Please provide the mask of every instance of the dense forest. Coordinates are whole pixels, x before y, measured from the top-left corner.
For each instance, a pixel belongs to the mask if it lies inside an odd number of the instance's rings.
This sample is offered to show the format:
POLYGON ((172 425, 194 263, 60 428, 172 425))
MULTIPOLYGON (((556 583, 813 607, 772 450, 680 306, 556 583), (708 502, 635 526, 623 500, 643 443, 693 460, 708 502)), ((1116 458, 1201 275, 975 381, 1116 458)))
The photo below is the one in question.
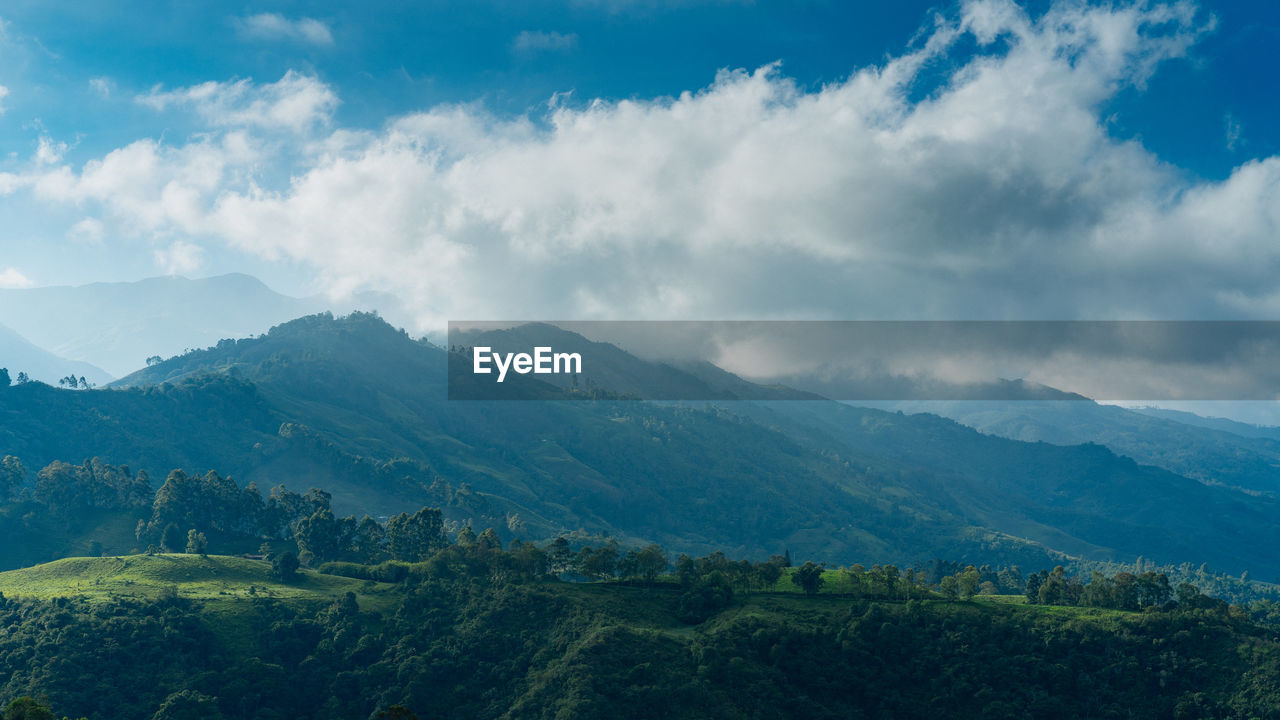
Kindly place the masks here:
POLYGON ((553 717, 1280 717, 1280 605, 1269 599, 1233 605, 1156 570, 1074 573, 1060 566, 1029 571, 937 560, 904 568, 889 563, 832 567, 783 554, 767 559, 672 555, 660 547, 561 536, 543 543, 504 539, 494 528, 448 528, 438 507, 382 519, 334 516, 327 492, 258 491, 211 472, 199 477, 174 470, 154 492, 145 475, 93 460, 77 465, 56 462, 32 474, 14 457, 0 461, 4 519, 69 527, 96 510, 136 516, 134 556, 71 559, 0 574, 0 693, 10 717, 162 718, 553 717))
MULTIPOLYGON (((608 399, 591 402, 450 403, 430 378, 447 353, 392 329, 374 316, 303 318, 267 334, 156 362, 120 389, 57 389, 30 381, 0 391, 0 705, 6 718, 165 718, 970 717, 1280 717, 1280 587, 1249 577, 1274 578, 1272 498, 1248 496, 1133 462, 1098 445, 1064 447, 987 437, 936 416, 908 416, 822 402, 681 405, 608 399)), ((688 380, 650 367, 661 382, 688 380)), ((641 362, 619 353, 619 368, 641 362)))
MULTIPOLYGON (((745 565, 720 556, 678 558, 670 572, 636 553, 604 582, 564 582, 555 578, 556 547, 498 547, 484 534, 463 534, 420 563, 347 564, 329 570, 396 581, 367 580, 325 602, 288 600, 269 589, 267 562, 238 561, 265 568, 254 595, 231 601, 186 597, 180 584, 151 598, 7 597, 0 601, 0 695, 37 698, 60 714, 103 718, 604 717, 1152 717, 1273 717, 1280 712, 1280 635, 1244 610, 1182 588, 1171 594, 1161 578, 1106 578, 1109 596, 1092 593, 1095 577, 1076 600, 1089 609, 1005 603, 968 595, 981 585, 973 567, 945 577, 940 587, 892 567, 824 572, 813 563, 787 568, 785 558, 745 565), (1126 603, 1131 584, 1138 610, 1096 609, 1126 603)), ((600 565, 598 548, 573 553, 570 574, 600 565)), ((304 584, 324 574, 305 570, 276 582, 304 584)), ((1042 588, 1064 579, 1059 569, 1047 573, 1042 588)), ((141 567, 168 556, 132 557, 141 567)))

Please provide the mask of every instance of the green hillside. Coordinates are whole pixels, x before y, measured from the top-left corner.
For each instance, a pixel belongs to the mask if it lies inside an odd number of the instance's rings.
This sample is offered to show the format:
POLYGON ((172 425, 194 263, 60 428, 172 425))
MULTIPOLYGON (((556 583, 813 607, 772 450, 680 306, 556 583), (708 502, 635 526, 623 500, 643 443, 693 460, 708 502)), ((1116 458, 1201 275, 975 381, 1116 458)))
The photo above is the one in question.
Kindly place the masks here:
POLYGON ((362 608, 385 608, 389 599, 400 595, 391 584, 365 582, 301 569, 296 578, 287 582, 272 577, 270 562, 225 556, 203 556, 182 554, 156 554, 92 558, 74 557, 32 567, 0 573, 0 594, 32 599, 43 599, 76 597, 98 602, 123 599, 146 600, 177 598, 207 601, 224 601, 255 598, 269 598, 302 603, 328 603, 348 592, 356 593, 362 608))
POLYGON ((1034 606, 999 598, 954 601, 927 594, 903 603, 829 592, 810 597, 796 592, 733 593, 701 620, 681 619, 688 586, 520 580, 445 560, 394 586, 307 573, 294 583, 273 583, 258 560, 162 555, 68 560, 0 575, 0 698, 42 697, 59 713, 126 720, 151 718, 161 706, 198 708, 183 717, 326 718, 368 717, 398 705, 406 717, 536 718, 881 717, 886 718, 1271 717, 1280 712, 1280 638, 1225 605, 1128 612, 1088 608, 1034 606))

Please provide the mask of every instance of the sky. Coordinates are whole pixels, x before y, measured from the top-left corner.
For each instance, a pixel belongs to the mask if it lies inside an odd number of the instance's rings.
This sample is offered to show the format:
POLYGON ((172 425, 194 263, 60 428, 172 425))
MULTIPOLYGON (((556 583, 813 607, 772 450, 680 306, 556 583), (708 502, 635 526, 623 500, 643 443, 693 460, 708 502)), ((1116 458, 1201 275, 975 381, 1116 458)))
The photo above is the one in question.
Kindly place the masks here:
POLYGON ((1124 3, 970 1, 961 3, 689 0, 570 0, 563 2, 79 3, 11 0, 0 7, 0 288, 248 272, 288 295, 383 291, 399 297, 417 330, 439 329, 449 319, 1278 319, 1280 307, 1280 5, 1274 2, 1124 3))

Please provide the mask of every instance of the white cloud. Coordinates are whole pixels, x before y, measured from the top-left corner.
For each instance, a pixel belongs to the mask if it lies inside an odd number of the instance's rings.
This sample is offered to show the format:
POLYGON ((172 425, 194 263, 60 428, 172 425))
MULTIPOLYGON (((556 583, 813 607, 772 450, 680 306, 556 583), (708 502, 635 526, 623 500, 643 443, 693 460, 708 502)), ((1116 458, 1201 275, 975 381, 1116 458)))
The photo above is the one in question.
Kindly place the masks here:
POLYGON ((325 46, 333 44, 333 36, 327 24, 315 19, 304 16, 293 21, 276 13, 263 13, 235 19, 235 26, 240 36, 247 39, 272 41, 283 40, 325 46))
POLYGON ((37 164, 44 165, 49 165, 61 162, 65 154, 70 147, 67 143, 56 141, 46 135, 42 135, 38 140, 36 153, 34 158, 37 164))
POLYGON ((183 241, 175 241, 168 246, 154 251, 155 262, 166 274, 179 275, 191 273, 199 269, 203 264, 203 249, 197 245, 183 241))
MULTIPOLYGON (((1116 92, 1145 83, 1162 60, 1183 55, 1205 29, 1189 4, 1092 7, 1063 2, 1036 19, 1005 1, 966 2, 958 17, 942 21, 905 53, 817 90, 801 90, 776 67, 722 73, 706 88, 674 98, 556 105, 543 120, 493 118, 476 107, 440 107, 392 120, 381 132, 338 130, 310 145, 284 187, 257 184, 251 170, 265 160, 252 135, 216 134, 176 148, 141 140, 77 170, 46 171, 35 185, 41 197, 96 204, 123 225, 156 236, 219 241, 258 255, 310 263, 338 294, 360 288, 397 292, 416 309, 425 327, 450 317, 700 317, 993 318, 1274 317, 1280 308, 1274 281, 1280 264, 1280 157, 1247 162, 1222 182, 1195 181, 1134 142, 1109 137, 1100 109, 1116 92), (942 86, 916 93, 922 68, 945 54, 955 69, 942 86), (966 36, 980 43, 977 56, 960 55, 966 36)), ((245 83, 213 83, 157 96, 154 102, 207 108, 211 125, 262 128, 270 123, 217 120, 228 115, 271 116, 260 89, 245 83)))
POLYGON ((1225 145, 1227 150, 1233 152, 1240 148, 1245 143, 1242 137, 1243 129, 1241 123, 1229 113, 1224 116, 1225 136, 1225 145))
POLYGON ((260 157, 256 145, 245 133, 233 132, 217 138, 206 138, 178 147, 167 146, 150 140, 138 141, 87 163, 77 173, 66 165, 42 169, 27 178, 36 197, 49 202, 97 206, 103 217, 112 219, 136 234, 161 235, 175 233, 194 235, 201 233, 211 201, 228 188, 247 186, 250 182, 249 171, 260 157))
POLYGON ((559 51, 570 50, 576 48, 578 43, 578 36, 574 33, 563 34, 558 32, 530 31, 526 30, 518 34, 512 42, 512 49, 518 52, 559 51))
POLYGON ((97 94, 103 98, 109 98, 114 88, 114 83, 110 78, 104 77, 94 77, 89 80, 90 88, 97 94))
POLYGON ((9 267, 0 271, 0 288, 6 289, 31 287, 33 283, 22 273, 16 268, 9 267))
POLYGON ((69 230, 67 234, 68 238, 78 242, 90 245, 101 245, 105 234, 105 228, 103 222, 96 218, 86 217, 75 223, 69 230))
POLYGON ((0 86, 0 114, 4 114, 7 109, 4 105, 4 102, 10 93, 10 90, 4 86, 0 86))
POLYGON ((289 70, 278 82, 257 86, 249 79, 227 82, 208 82, 193 86, 166 91, 158 87, 136 99, 139 103, 161 111, 173 107, 190 108, 212 126, 253 127, 303 132, 315 126, 327 124, 339 102, 331 88, 317 78, 289 70))

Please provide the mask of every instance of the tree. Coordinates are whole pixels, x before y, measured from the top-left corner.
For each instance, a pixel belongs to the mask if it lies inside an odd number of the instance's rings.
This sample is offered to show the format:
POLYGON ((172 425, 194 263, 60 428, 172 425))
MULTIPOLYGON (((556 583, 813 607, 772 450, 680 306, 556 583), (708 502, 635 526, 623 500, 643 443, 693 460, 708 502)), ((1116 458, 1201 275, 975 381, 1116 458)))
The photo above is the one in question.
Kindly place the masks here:
POLYGON ((152 717, 152 720, 220 720, 224 717, 217 704, 217 699, 194 690, 187 689, 171 694, 152 717))
POLYGON ((679 584, 684 587, 690 587, 698 578, 698 567, 696 562, 686 554, 682 553, 677 559, 675 563, 676 574, 679 584))
POLYGON ((881 572, 885 588, 885 592, 890 599, 895 599, 897 596, 897 592, 900 576, 900 571, 898 567, 892 564, 882 565, 881 572))
POLYGON ((1139 604, 1143 607, 1156 607, 1170 601, 1173 596, 1173 590, 1166 575, 1152 571, 1141 573, 1137 578, 1139 593, 1139 604))
POLYGON ((30 378, 26 372, 22 372, 20 371, 17 376, 16 379, 17 384, 24 385, 30 382, 30 378))
POLYGON ((783 567, 781 562, 772 559, 766 562, 757 564, 755 570, 761 587, 767 590, 773 589, 776 584, 780 579, 783 573, 783 567))
POLYGON ((1002 591, 1015 591, 1022 590, 1025 586, 1025 581, 1019 567, 1015 565, 1010 567, 1002 568, 998 573, 998 585, 1002 591))
POLYGON ((714 571, 698 579, 681 597, 678 603, 676 614, 682 621, 692 624, 701 623, 715 613, 731 604, 733 599, 733 591, 730 582, 722 572, 714 571))
POLYGON ((532 543, 522 543, 514 540, 509 555, 512 567, 519 575, 525 578, 541 578, 547 574, 550 566, 547 553, 532 543))
POLYGON ((949 575, 942 578, 939 583, 939 587, 942 593, 949 599, 955 599, 958 594, 958 583, 956 575, 949 575))
POLYGON ((558 575, 571 569, 572 557, 571 549, 567 540, 561 536, 552 541, 547 549, 551 573, 558 575))
POLYGON ((1062 566, 1056 566, 1043 580, 1038 590, 1036 602, 1045 605, 1078 605, 1083 593, 1083 586, 1076 580, 1067 576, 1065 570, 1062 566))
POLYGON ((37 701, 30 697, 20 697, 10 702, 6 707, 2 717, 6 720, 57 720, 51 710, 37 701))
POLYGON ((164 552, 170 553, 177 552, 182 545, 183 540, 181 532, 177 525, 173 523, 169 523, 164 529, 161 536, 161 547, 164 552))
POLYGON ((297 556, 292 551, 285 551, 275 556, 272 562, 272 576, 286 582, 294 579, 300 564, 297 556))
POLYGON ((501 550, 501 541, 496 532, 493 528, 487 528, 477 539, 477 546, 480 550, 484 551, 501 550))
POLYGON ((968 599, 977 593, 980 577, 979 572, 970 565, 966 570, 959 574, 957 578, 957 587, 959 595, 962 599, 968 599))
POLYGON ((353 534, 352 543, 352 549, 363 562, 370 563, 376 562, 384 551, 386 543, 386 529, 369 515, 365 515, 358 523, 353 534))
POLYGON ((6 502, 11 498, 16 497, 27 475, 27 471, 18 458, 7 454, 0 462, 0 502, 6 502))
POLYGON ((146 358, 145 362, 146 366, 150 367, 159 364, 163 362, 163 358, 158 355, 154 355, 146 358))
MULTIPOLYGON (((391 518, 387 523, 386 534, 389 549, 394 559, 412 562, 424 560, 444 545, 443 522, 441 511, 437 508, 424 507, 412 516, 402 513, 391 518)), ((474 531, 469 542, 475 543, 474 531)))
POLYGON ((666 570, 669 564, 667 557, 661 547, 655 544, 651 544, 635 552, 634 558, 634 569, 637 575, 643 579, 647 584, 652 584, 660 573, 666 570))
POLYGON ((455 537, 456 544, 463 547, 469 547, 474 545, 477 540, 476 532, 468 525, 459 530, 455 537))
POLYGON ((320 562, 337 558, 344 544, 341 524, 329 509, 322 509, 296 522, 294 537, 301 553, 308 553, 320 562))
POLYGON ((1029 603, 1036 603, 1040 602, 1039 593, 1040 588, 1048 577, 1048 571, 1043 570, 1031 574, 1027 579, 1026 584, 1025 595, 1029 603))
POLYGON ((580 574, 587 577, 603 580, 613 577, 617 569, 618 559, 617 546, 613 542, 597 550, 584 546, 579 552, 575 562, 575 570, 580 574))
POLYGON ((812 596, 817 594, 824 582, 823 574, 824 566, 807 561, 804 565, 793 571, 791 580, 803 590, 806 595, 812 596))
POLYGON ((207 539, 204 533, 200 532, 193 528, 188 531, 186 547, 185 553, 190 554, 197 554, 202 556, 206 555, 207 547, 207 539))
POLYGON ((0 388, 6 388, 10 386, 11 382, 11 378, 7 368, 0 368, 0 388))

